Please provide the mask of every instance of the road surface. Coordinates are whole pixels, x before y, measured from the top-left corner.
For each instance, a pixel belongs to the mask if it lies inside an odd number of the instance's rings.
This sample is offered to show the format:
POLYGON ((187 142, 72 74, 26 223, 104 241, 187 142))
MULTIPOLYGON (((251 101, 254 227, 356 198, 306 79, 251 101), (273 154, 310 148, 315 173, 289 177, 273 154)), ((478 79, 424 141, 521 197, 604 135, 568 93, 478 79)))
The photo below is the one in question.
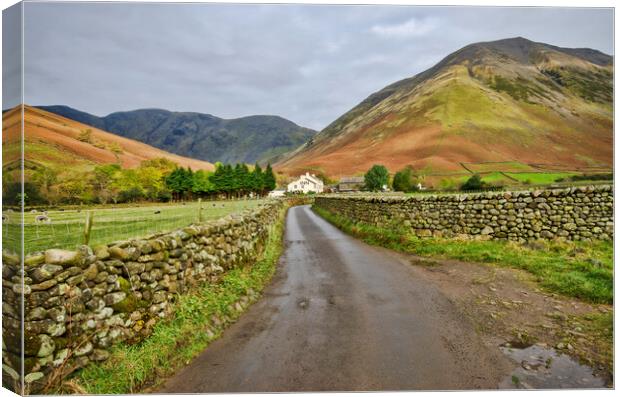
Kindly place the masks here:
POLYGON ((514 367, 498 349, 484 344, 469 322, 434 286, 415 278, 411 266, 385 250, 367 245, 343 233, 312 212, 308 205, 289 209, 286 222, 285 248, 272 283, 266 289, 263 297, 218 339, 188 365, 167 381, 158 393, 318 391, 495 389, 514 367))

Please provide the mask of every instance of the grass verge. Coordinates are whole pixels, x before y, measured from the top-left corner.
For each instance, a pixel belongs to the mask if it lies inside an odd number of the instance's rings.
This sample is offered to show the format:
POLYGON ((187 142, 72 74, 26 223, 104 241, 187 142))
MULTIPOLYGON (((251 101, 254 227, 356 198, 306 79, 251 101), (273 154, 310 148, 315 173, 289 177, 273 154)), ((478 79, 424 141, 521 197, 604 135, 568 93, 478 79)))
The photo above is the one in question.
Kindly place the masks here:
POLYGON ((144 386, 155 386, 181 366, 188 364, 190 360, 203 350, 214 340, 220 337, 226 326, 234 322, 248 305, 257 300, 260 292, 275 273, 276 265, 281 253, 285 210, 283 210, 277 222, 272 226, 264 253, 259 261, 249 266, 233 269, 224 274, 219 283, 207 284, 193 293, 179 296, 173 311, 173 317, 160 321, 155 327, 151 336, 142 342, 134 345, 120 344, 113 349, 110 358, 102 364, 92 364, 78 372, 69 382, 88 394, 129 394, 139 392, 144 386))
POLYGON ((532 244, 520 244, 508 241, 464 241, 439 238, 422 239, 397 224, 389 228, 381 228, 361 223, 357 223, 319 207, 313 206, 315 212, 347 233, 359 238, 369 244, 381 246, 402 252, 474 262, 489 263, 494 265, 522 269, 532 274, 540 286, 546 290, 594 303, 613 304, 613 243, 605 241, 587 243, 583 242, 563 242, 543 241, 532 244))

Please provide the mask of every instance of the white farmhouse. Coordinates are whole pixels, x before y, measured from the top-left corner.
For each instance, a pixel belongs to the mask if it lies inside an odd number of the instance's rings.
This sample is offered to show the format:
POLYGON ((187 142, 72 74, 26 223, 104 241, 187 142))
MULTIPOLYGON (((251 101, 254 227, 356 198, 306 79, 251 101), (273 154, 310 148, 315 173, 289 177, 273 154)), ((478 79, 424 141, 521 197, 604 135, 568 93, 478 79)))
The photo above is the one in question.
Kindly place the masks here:
POLYGON ((311 192, 318 193, 322 193, 324 188, 323 181, 318 178, 314 175, 309 175, 311 174, 307 173, 302 175, 296 180, 288 184, 287 189, 288 192, 307 193, 311 192))

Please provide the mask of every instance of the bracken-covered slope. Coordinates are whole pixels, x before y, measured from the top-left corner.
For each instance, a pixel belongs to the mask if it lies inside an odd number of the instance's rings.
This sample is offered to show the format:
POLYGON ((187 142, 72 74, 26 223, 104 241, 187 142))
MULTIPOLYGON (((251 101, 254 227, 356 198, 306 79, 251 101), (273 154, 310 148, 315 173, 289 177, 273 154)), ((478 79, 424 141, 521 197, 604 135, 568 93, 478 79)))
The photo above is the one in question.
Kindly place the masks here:
POLYGON ((113 113, 104 117, 99 117, 65 106, 38 106, 40 108, 89 125, 123 136, 143 142, 173 153, 213 162, 235 163, 239 162, 252 163, 259 161, 265 163, 284 153, 295 149, 315 135, 316 131, 302 127, 279 116, 260 115, 231 119, 224 119, 207 114, 191 112, 173 112, 161 109, 144 109, 113 113))
POLYGON ((277 164, 278 170, 293 174, 308 170, 321 171, 331 176, 349 175, 364 172, 374 163, 385 164, 392 172, 408 164, 428 172, 448 172, 461 169, 460 162, 515 161, 525 163, 542 163, 569 167, 592 166, 611 167, 613 159, 613 58, 596 50, 563 48, 518 38, 472 44, 452 53, 433 67, 413 77, 394 83, 375 93, 332 123, 307 143, 277 164))
MULTIPOLYGON (((215 168, 211 163, 172 154, 140 142, 119 136, 34 107, 25 105, 24 110, 24 158, 27 165, 39 165, 60 170, 87 170, 98 164, 120 163, 125 168, 137 167, 143 160, 165 158, 185 167, 190 167, 195 170, 202 169, 211 170, 215 168), (90 142, 81 141, 77 138, 86 133, 90 135, 90 142)), ((21 106, 3 113, 3 167, 9 170, 19 166, 20 150, 19 139, 21 128, 21 106)))

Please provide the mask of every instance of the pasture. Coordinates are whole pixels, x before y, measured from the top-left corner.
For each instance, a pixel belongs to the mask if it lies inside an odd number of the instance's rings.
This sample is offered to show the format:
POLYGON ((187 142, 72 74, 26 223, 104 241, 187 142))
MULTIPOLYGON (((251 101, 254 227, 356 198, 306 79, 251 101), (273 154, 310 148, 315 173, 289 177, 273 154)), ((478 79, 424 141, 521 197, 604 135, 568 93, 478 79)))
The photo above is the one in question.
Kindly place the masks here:
POLYGON ((564 178, 566 179, 574 175, 580 175, 575 172, 523 172, 521 173, 506 173, 509 177, 517 180, 522 183, 539 185, 550 184, 556 183, 557 179, 564 178))
MULTIPOLYGON (((51 248, 73 249, 84 242, 84 233, 87 211, 91 211, 93 219, 89 245, 93 246, 126 239, 143 237, 154 233, 170 231, 199 221, 199 208, 202 207, 202 221, 212 220, 257 206, 265 200, 236 200, 234 201, 218 201, 190 202, 184 204, 137 205, 133 207, 106 207, 48 211, 49 222, 37 222, 36 217, 43 214, 39 212, 25 212, 24 217, 24 252, 29 253, 51 248)), ((17 252, 19 247, 20 220, 21 214, 17 212, 2 212, 9 219, 2 222, 4 247, 17 252)))

